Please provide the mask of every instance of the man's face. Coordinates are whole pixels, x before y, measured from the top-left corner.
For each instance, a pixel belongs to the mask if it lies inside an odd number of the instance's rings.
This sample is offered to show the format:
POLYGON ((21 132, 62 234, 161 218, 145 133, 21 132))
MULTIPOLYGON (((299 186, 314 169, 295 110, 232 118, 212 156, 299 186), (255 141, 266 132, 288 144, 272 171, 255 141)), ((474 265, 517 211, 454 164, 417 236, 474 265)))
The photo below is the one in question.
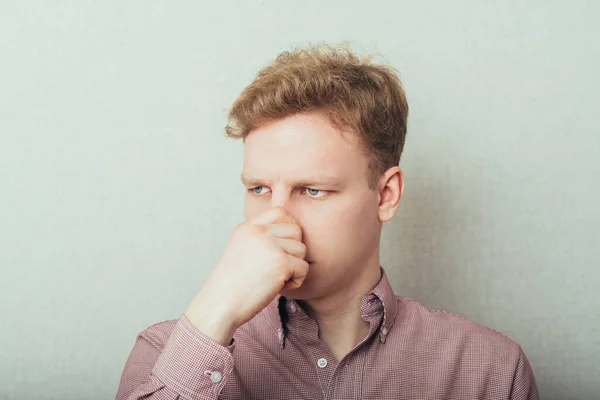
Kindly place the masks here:
POLYGON ((377 191, 370 190, 367 183, 368 157, 361 151, 356 137, 348 133, 342 133, 331 125, 326 118, 317 114, 298 114, 268 124, 252 131, 245 140, 243 174, 246 189, 245 202, 245 217, 250 220, 273 206, 281 206, 300 223, 303 233, 303 241, 307 247, 306 261, 312 262, 309 273, 302 287, 282 294, 301 300, 318 298, 347 287, 357 280, 367 264, 372 264, 379 252, 379 241, 382 223, 378 216, 379 195, 377 191))

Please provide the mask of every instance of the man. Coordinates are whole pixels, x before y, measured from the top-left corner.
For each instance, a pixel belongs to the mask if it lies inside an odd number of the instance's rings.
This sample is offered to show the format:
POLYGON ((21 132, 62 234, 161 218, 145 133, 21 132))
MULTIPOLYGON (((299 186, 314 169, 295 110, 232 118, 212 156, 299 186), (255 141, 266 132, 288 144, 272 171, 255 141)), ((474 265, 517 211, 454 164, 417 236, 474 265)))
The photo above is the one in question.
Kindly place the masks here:
POLYGON ((398 166, 406 135, 408 107, 402 85, 394 70, 358 57, 349 50, 320 46, 281 53, 273 63, 262 69, 231 107, 227 136, 244 139, 243 182, 246 188, 245 203, 246 221, 237 226, 206 283, 179 319, 155 324, 140 333, 123 371, 117 399, 539 399, 531 366, 520 346, 500 333, 454 314, 429 309, 412 299, 395 295, 379 260, 381 228, 398 210, 404 187, 403 173, 398 166))

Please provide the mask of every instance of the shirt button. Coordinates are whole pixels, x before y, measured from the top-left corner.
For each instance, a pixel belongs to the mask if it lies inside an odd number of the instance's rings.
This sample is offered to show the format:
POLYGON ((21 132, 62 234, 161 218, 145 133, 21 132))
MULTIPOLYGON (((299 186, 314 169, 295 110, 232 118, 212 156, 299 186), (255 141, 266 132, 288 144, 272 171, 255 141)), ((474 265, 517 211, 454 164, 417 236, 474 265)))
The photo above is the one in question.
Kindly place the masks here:
POLYGON ((382 333, 383 335, 387 335, 388 333, 388 329, 385 327, 382 328, 382 333))
POLYGON ((211 378, 212 382, 217 383, 221 382, 222 378, 222 374, 220 372, 216 371, 211 373, 211 378))
POLYGON ((290 303, 290 310, 293 314, 294 313, 297 311, 297 308, 295 304, 294 303, 290 303))
POLYGON ((280 328, 277 333, 277 336, 280 341, 282 341, 284 338, 284 334, 282 330, 280 328))
POLYGON ((324 358, 320 358, 317 362, 318 367, 321 368, 325 368, 327 365, 327 360, 324 358))

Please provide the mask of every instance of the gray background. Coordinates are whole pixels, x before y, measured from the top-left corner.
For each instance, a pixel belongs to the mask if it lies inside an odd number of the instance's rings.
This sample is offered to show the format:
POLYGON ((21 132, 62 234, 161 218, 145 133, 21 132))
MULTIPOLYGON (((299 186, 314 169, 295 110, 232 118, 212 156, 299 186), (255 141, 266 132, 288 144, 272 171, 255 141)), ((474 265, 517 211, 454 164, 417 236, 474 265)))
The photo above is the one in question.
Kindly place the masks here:
POLYGON ((109 399, 115 396, 122 368, 138 333, 152 323, 179 317, 207 277, 235 225, 243 220, 243 187, 239 181, 243 144, 222 137, 227 108, 258 70, 282 50, 311 42, 349 40, 357 51, 381 54, 402 73, 411 109, 407 141, 401 165, 406 177, 405 195, 396 219, 384 226, 382 260, 398 293, 418 300, 429 307, 451 311, 499 330, 522 345, 534 369, 544 399, 599 399, 600 243, 599 135, 600 67, 598 2, 520 1, 487 2, 475 1, 251 1, 190 2, 81 1, 0 1, 0 341, 0 399, 109 399))

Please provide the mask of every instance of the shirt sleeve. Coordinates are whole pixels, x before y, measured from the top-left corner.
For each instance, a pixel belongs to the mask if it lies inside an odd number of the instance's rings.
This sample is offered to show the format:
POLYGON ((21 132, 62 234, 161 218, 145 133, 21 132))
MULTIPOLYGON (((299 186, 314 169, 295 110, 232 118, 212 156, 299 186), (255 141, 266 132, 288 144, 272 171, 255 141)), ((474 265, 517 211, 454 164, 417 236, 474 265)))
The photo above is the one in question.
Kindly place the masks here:
POLYGON ((520 352, 513 380, 510 400, 539 400, 539 395, 538 390, 532 368, 525 354, 519 345, 519 350, 520 352))
POLYGON ((147 330, 139 334, 135 344, 126 362, 121 378, 116 400, 128 400, 143 399, 166 400, 187 399, 194 400, 217 399, 233 371, 234 361, 232 353, 235 346, 235 341, 225 347, 205 335, 192 325, 183 313, 177 321, 169 338, 164 345, 147 330))

